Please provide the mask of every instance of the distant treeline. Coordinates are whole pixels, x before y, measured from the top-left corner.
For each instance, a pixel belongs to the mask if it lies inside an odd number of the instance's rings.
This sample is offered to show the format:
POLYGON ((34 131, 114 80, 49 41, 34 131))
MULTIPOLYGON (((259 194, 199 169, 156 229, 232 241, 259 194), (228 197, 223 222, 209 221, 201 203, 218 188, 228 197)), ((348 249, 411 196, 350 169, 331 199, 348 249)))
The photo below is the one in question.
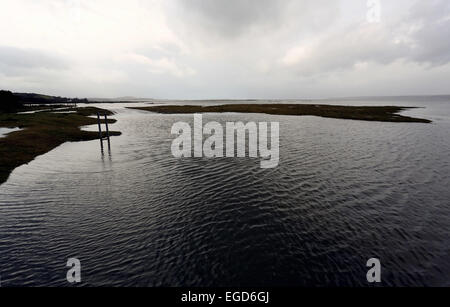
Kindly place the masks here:
POLYGON ((35 105, 48 104, 63 105, 68 104, 75 105, 79 103, 88 103, 88 99, 69 98, 44 95, 32 93, 13 93, 8 91, 0 90, 0 112, 16 112, 21 109, 28 105, 35 105))
POLYGON ((71 104, 82 103, 86 103, 89 101, 86 99, 72 98, 68 98, 57 96, 51 96, 39 94, 31 93, 15 93, 13 94, 21 100, 24 104, 71 104))
POLYGON ((15 96, 12 92, 8 91, 2 91, 4 90, 0 91, 0 112, 15 112, 19 109, 23 108, 23 104, 20 99, 19 97, 15 96))

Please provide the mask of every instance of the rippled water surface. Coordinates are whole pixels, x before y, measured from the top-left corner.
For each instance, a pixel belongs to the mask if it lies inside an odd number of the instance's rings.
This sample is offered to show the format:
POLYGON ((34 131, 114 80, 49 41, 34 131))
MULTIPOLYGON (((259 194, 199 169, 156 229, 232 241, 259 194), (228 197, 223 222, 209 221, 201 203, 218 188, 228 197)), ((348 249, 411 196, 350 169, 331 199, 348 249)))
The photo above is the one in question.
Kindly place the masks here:
POLYGON ((83 285, 140 286, 366 286, 367 259, 375 257, 381 260, 383 286, 433 285, 450 286, 450 101, 445 98, 404 98, 400 101, 385 99, 336 101, 340 104, 410 105, 426 107, 405 112, 409 115, 432 119, 434 124, 385 123, 256 114, 211 114, 204 116, 204 121, 280 121, 280 164, 277 169, 261 170, 259 159, 174 159, 169 148, 174 137, 170 135, 171 125, 179 120, 193 122, 192 115, 162 115, 126 109, 119 105, 109 105, 118 121, 110 129, 122 131, 122 136, 112 138, 112 152, 101 155, 99 141, 67 143, 15 170, 7 182, 0 186, 0 274, 2 286, 66 286, 66 259, 73 257, 81 259, 83 285))

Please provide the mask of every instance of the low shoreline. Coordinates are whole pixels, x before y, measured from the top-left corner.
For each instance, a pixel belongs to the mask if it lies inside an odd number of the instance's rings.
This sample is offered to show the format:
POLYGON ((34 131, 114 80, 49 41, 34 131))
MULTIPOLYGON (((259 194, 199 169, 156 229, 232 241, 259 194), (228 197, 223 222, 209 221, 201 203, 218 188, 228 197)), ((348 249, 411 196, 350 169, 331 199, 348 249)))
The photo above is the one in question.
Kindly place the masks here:
POLYGON ((328 118, 356 120, 387 122, 431 123, 430 120, 405 116, 398 114, 402 111, 414 108, 412 107, 384 106, 349 106, 329 105, 307 104, 234 104, 230 105, 199 106, 195 105, 175 105, 159 106, 137 107, 127 107, 131 109, 141 110, 164 114, 182 114, 205 113, 260 113, 274 115, 309 116, 316 116, 328 118))
MULTIPOLYGON (((88 131, 82 131, 79 127, 90 125, 97 124, 97 119, 89 117, 95 115, 99 112, 103 114, 112 115, 111 111, 93 107, 85 108, 72 108, 71 111, 76 111, 76 113, 54 113, 45 111, 29 114, 5 113, 0 113, 0 127, 7 128, 19 127, 22 130, 9 133, 6 137, 0 138, 0 185, 7 181, 10 174, 15 168, 32 161, 38 156, 46 153, 66 142, 85 141, 94 140, 99 138, 98 132, 88 131)), ((120 132, 110 131, 110 136, 116 136, 121 134, 120 132)), ((108 123, 115 123, 116 119, 108 119, 108 123)), ((102 124, 106 121, 102 120, 102 124)))

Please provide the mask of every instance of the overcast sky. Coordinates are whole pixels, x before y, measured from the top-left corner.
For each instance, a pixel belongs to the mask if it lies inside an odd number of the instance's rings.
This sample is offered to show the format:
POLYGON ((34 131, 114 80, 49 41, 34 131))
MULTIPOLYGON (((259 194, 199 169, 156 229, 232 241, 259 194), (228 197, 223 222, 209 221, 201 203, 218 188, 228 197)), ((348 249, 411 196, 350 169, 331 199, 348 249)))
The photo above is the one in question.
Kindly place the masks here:
POLYGON ((191 99, 226 98, 320 98, 344 96, 424 94, 449 94, 450 64, 450 0, 380 0, 380 15, 378 20, 377 1, 353 0, 145 0, 0 0, 0 88, 24 92, 36 92, 56 95, 86 97, 115 97, 126 96, 191 99))

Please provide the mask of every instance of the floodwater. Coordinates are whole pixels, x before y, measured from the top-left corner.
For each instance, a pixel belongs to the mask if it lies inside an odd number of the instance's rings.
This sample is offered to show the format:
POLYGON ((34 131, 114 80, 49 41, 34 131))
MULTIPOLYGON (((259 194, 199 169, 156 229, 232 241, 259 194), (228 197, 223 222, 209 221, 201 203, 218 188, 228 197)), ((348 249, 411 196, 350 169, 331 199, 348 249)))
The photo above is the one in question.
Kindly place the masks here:
POLYGON ((101 153, 99 141, 66 143, 14 171, 7 182, 0 186, 0 277, 2 286, 66 286, 67 258, 79 258, 82 266, 82 285, 89 286, 366 286, 367 260, 379 257, 382 267, 382 286, 450 286, 450 97, 404 97, 406 98, 360 99, 320 102, 341 104, 422 106, 404 114, 432 119, 434 124, 368 122, 311 117, 277 116, 258 114, 207 114, 202 121, 280 122, 280 163, 276 169, 260 169, 260 159, 241 158, 208 159, 204 158, 176 159, 171 155, 171 126, 178 121, 193 122, 193 115, 164 115, 126 109, 121 105, 104 105, 117 113, 114 117, 119 121, 109 129, 122 131, 121 137, 112 137, 111 152, 101 153))
POLYGON ((20 131, 22 129, 18 128, 0 128, 0 138, 6 137, 8 134, 16 131, 20 131))

